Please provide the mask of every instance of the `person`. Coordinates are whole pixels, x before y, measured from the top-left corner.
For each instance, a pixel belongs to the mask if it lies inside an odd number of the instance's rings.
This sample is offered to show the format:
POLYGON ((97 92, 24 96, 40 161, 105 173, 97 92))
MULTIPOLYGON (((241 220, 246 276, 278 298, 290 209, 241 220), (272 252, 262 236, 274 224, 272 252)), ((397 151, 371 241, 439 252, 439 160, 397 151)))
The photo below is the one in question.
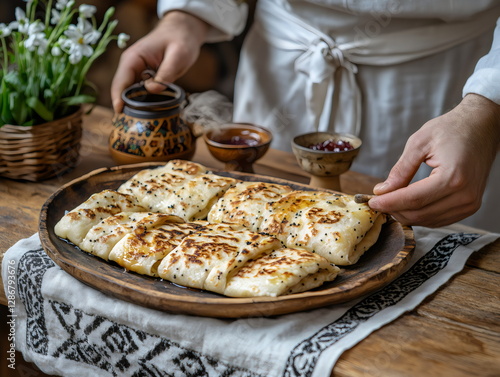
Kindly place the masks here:
MULTIPOLYGON (((342 0, 268 0, 257 2, 252 25, 243 43, 234 91, 234 121, 252 122, 270 128, 274 133, 273 147, 288 151, 294 135, 318 130, 356 133, 364 142, 351 170, 386 179, 374 188, 375 197, 368 202, 372 208, 388 213, 404 224, 437 227, 459 222, 493 231, 500 231, 496 193, 500 191, 500 162, 495 159, 500 143, 500 7, 495 0, 420 1, 416 4, 395 0, 346 2, 342 0)), ((248 9, 244 2, 227 0, 207 1, 159 0, 158 7, 160 21, 153 31, 123 52, 112 83, 111 93, 114 110, 119 112, 123 105, 119 96, 127 86, 140 80, 142 70, 156 68, 156 77, 145 84, 150 92, 162 91, 163 86, 157 82, 172 82, 185 73, 197 58, 200 47, 205 43, 231 39, 243 31, 248 9)))

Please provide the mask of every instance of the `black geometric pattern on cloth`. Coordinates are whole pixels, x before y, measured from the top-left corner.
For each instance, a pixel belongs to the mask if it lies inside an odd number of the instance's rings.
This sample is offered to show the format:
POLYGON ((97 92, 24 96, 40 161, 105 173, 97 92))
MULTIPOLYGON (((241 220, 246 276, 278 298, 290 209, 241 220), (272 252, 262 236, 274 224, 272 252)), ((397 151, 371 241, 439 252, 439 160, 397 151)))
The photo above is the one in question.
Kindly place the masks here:
POLYGON ((27 312, 27 346, 33 351, 42 355, 48 355, 51 348, 51 356, 55 358, 61 357, 85 365, 96 367, 114 376, 149 377, 266 377, 241 368, 237 367, 184 347, 173 341, 111 321, 104 317, 86 313, 65 303, 50 300, 44 301, 41 292, 41 282, 46 271, 56 265, 41 248, 26 252, 21 258, 18 266, 18 292, 27 312), (49 337, 45 321, 45 312, 55 316, 58 327, 57 336, 63 340, 57 340, 49 337))
POLYGON ((48 269, 55 266, 53 262, 45 253, 42 248, 30 250, 25 253, 20 260, 18 266, 18 276, 17 287, 19 296, 23 303, 27 314, 27 325, 26 340, 27 346, 36 352, 43 355, 47 355, 48 349, 48 335, 43 314, 44 310, 44 303, 40 288, 42 280, 45 273, 48 269))
POLYGON ((387 307, 394 306, 410 293, 444 268, 448 263, 455 250, 460 246, 468 244, 479 238, 480 234, 472 234, 456 233, 447 236, 434 245, 432 249, 423 256, 406 272, 385 287, 364 299, 345 312, 339 319, 323 327, 313 335, 299 343, 292 351, 288 359, 283 375, 285 377, 302 377, 311 376, 322 352, 353 331, 360 325, 387 307))

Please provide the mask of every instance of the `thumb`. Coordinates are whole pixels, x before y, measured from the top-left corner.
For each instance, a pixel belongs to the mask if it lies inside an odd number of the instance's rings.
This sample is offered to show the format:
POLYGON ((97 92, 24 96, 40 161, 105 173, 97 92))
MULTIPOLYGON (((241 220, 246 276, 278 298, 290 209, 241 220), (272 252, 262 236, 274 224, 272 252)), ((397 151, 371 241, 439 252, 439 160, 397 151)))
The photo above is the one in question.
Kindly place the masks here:
POLYGON ((188 70, 196 60, 198 55, 199 50, 189 50, 188 54, 186 51, 176 47, 175 45, 171 45, 166 51, 163 59, 158 69, 154 78, 147 80, 145 84, 147 90, 153 93, 158 93, 164 90, 166 85, 175 81, 188 71, 188 70))
POLYGON ((154 76, 148 79, 144 83, 147 91, 151 93, 159 93, 165 90, 167 85, 171 83, 177 79, 177 75, 173 74, 172 67, 168 61, 164 60, 163 61, 158 70, 154 76))

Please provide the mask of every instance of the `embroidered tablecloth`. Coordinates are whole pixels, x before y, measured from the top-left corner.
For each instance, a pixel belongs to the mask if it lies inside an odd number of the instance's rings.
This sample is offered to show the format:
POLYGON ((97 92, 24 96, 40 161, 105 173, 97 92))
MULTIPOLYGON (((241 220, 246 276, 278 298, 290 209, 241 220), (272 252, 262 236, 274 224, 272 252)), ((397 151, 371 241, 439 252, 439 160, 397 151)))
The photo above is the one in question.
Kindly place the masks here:
POLYGON ((33 362, 45 373, 70 377, 147 376, 279 377, 298 376, 324 377, 329 375, 340 355, 374 331, 415 307, 463 268, 468 257, 475 251, 497 239, 500 234, 459 233, 415 227, 416 248, 413 258, 401 276, 379 291, 346 303, 303 312, 267 318, 219 319, 164 313, 112 298, 83 284, 59 268, 44 252, 37 234, 19 242, 6 252, 2 265, 2 274, 12 316, 15 320, 15 345, 27 361, 33 362))

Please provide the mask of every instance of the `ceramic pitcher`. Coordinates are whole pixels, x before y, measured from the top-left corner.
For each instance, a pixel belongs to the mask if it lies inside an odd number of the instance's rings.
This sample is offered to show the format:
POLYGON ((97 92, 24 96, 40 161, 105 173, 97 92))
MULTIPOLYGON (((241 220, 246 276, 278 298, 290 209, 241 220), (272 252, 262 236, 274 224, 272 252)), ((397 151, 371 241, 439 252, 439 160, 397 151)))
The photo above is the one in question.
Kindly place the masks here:
POLYGON ((115 115, 113 122, 114 128, 109 137, 109 147, 111 155, 117 164, 127 164, 152 161, 167 161, 173 159, 191 159, 196 149, 196 137, 191 126, 182 119, 182 110, 186 102, 186 94, 182 88, 174 84, 168 84, 163 92, 156 94, 149 93, 142 84, 135 84, 122 92, 122 98, 124 102, 123 112, 115 115))

